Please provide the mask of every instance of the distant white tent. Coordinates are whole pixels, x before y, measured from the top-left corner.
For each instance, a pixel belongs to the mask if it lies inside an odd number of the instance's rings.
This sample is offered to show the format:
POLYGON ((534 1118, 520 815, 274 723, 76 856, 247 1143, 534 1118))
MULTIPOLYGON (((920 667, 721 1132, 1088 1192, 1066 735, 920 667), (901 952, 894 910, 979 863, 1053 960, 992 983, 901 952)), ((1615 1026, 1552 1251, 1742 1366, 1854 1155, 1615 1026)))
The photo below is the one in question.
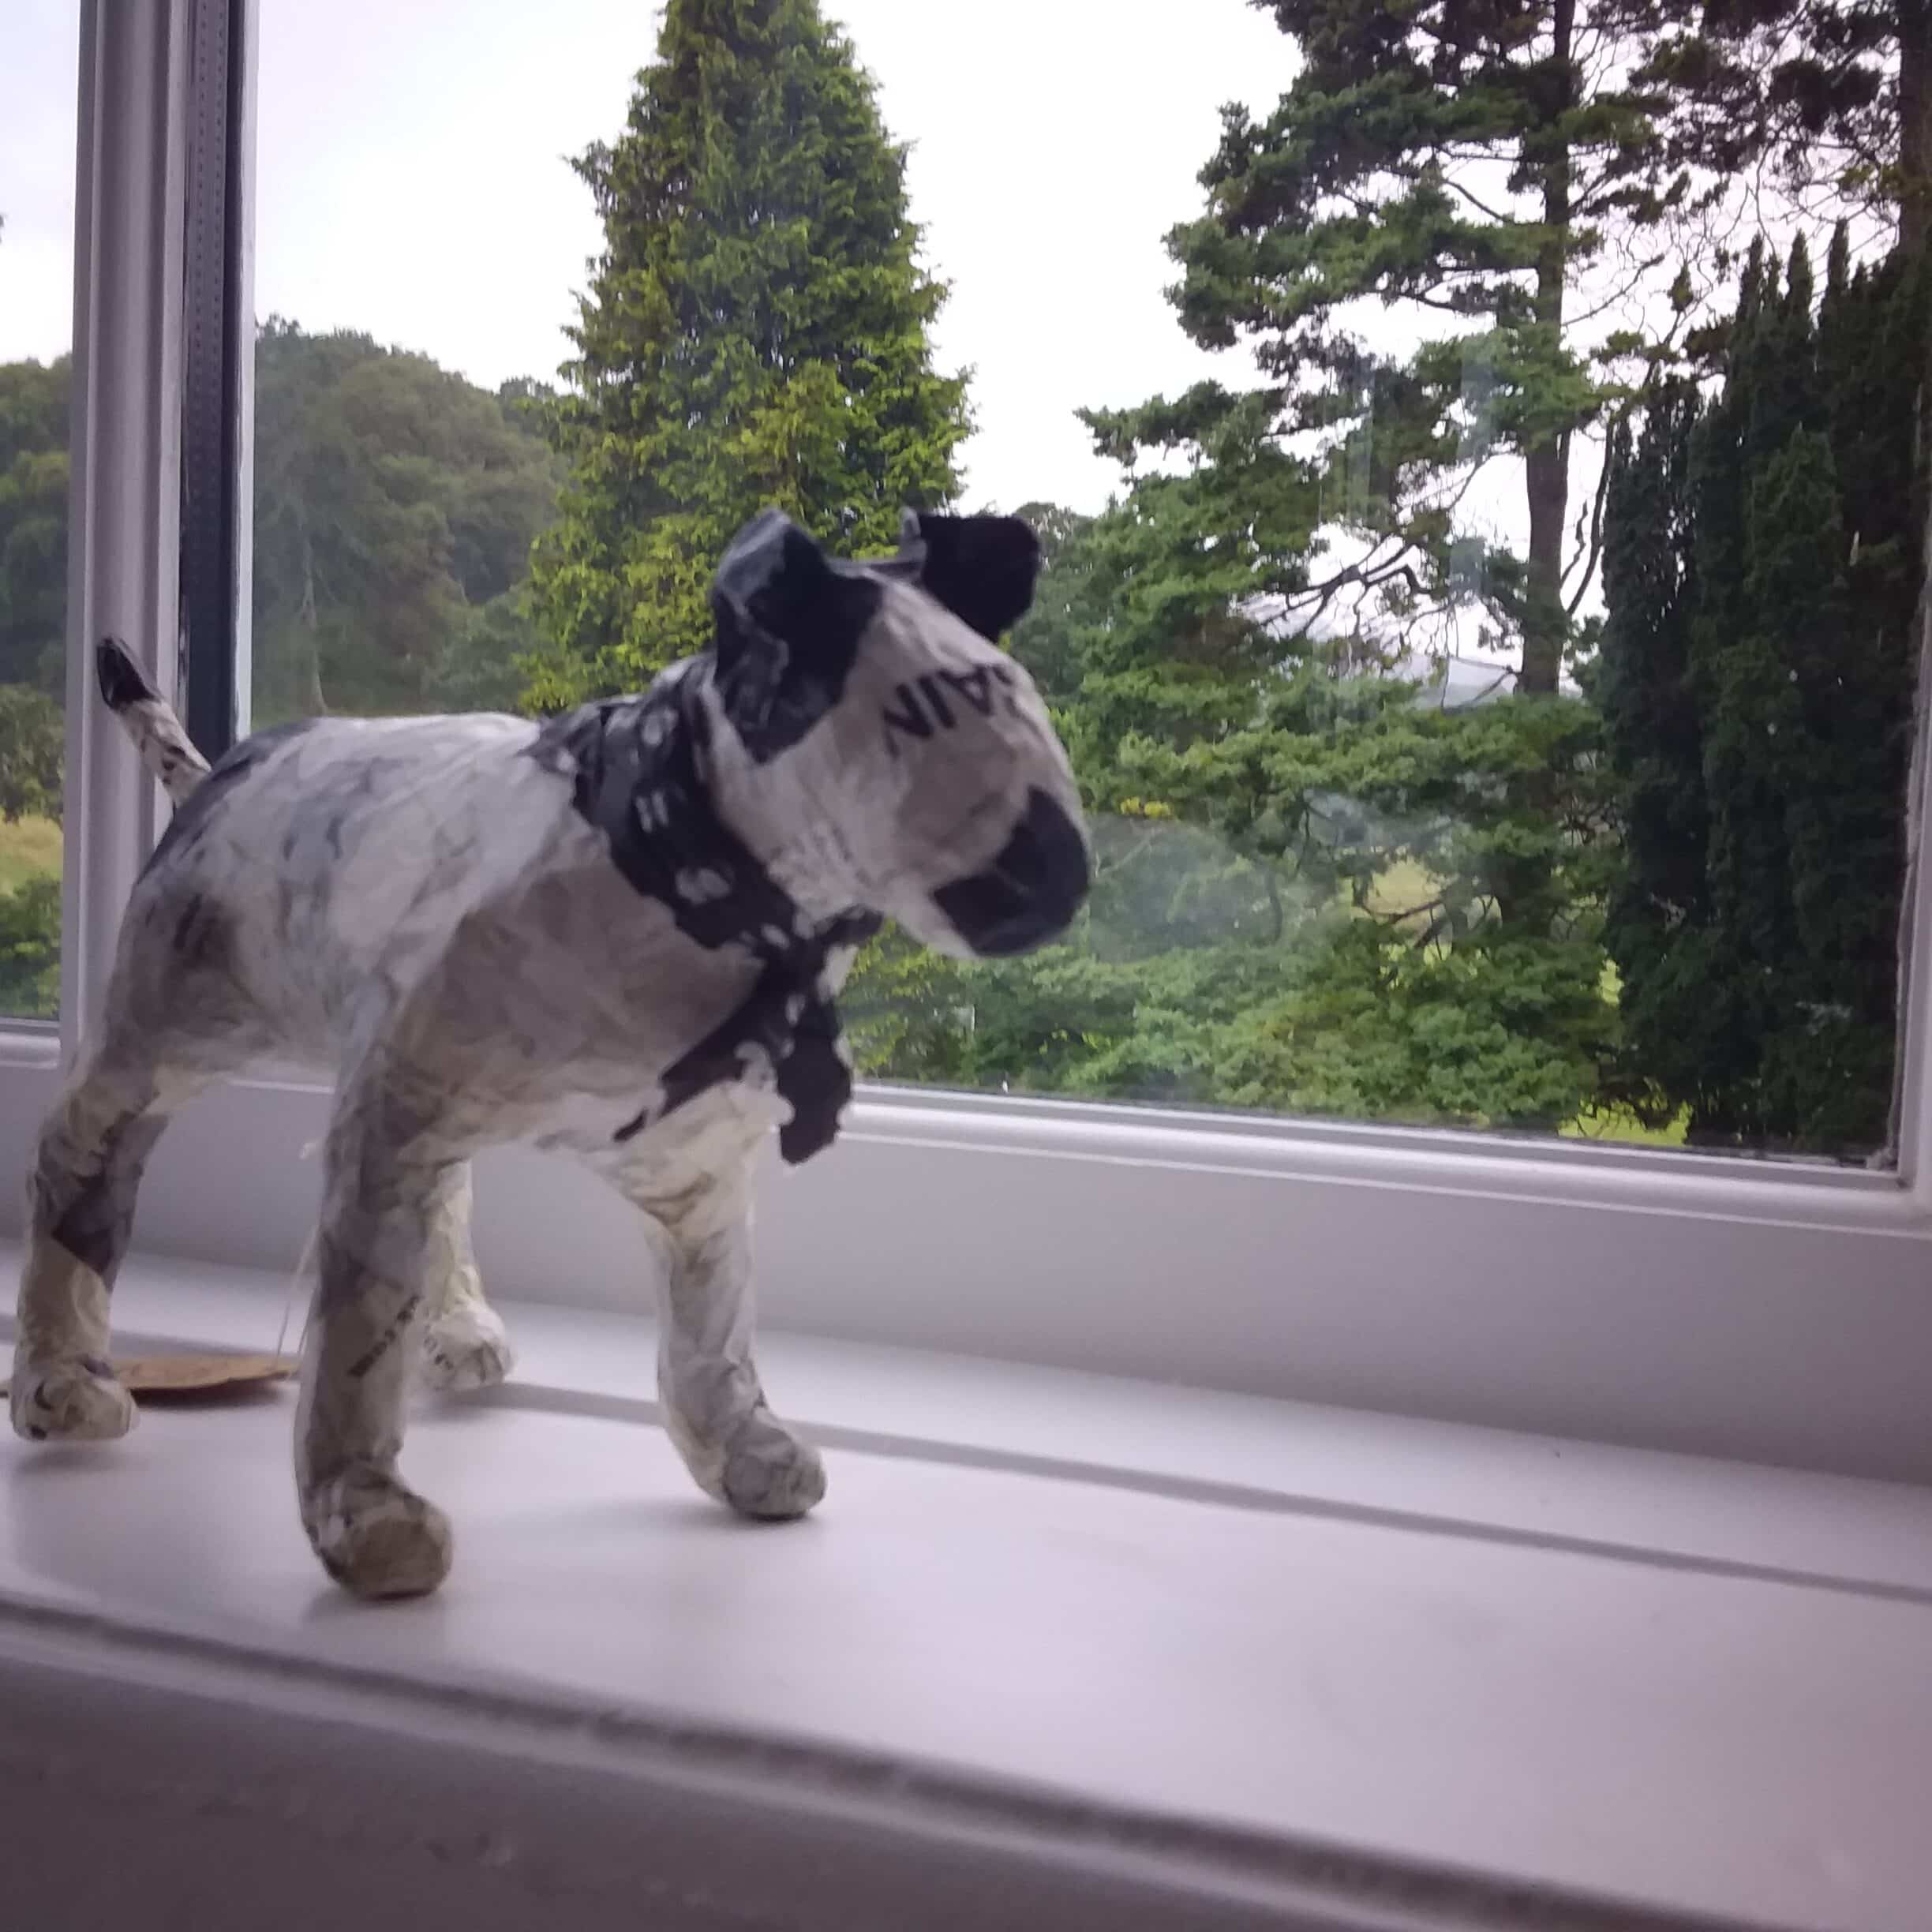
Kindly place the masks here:
POLYGON ((1395 675, 1415 680, 1421 686, 1417 702, 1429 708, 1450 711, 1475 707, 1513 694, 1516 682, 1516 667, 1503 660, 1452 656, 1404 664, 1395 675))

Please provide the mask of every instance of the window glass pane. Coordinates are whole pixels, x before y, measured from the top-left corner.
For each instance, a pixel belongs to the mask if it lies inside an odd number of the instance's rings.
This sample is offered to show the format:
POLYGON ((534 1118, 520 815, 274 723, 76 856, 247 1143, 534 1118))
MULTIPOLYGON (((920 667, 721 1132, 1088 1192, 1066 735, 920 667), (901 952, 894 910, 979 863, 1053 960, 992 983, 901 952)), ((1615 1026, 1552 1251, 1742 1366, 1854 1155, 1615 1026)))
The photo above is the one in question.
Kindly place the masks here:
POLYGON ((1050 702, 1090 811, 1097 866, 1091 899, 1065 941, 1017 959, 943 959, 890 927, 864 955, 844 1002, 863 1069, 877 1078, 960 1087, 1859 1159, 1884 1145, 1891 1086, 1905 772, 1924 511, 1924 142, 1900 140, 1900 67, 1932 52, 1884 25, 1840 34, 1831 8, 1742 17, 1686 51, 1690 11, 1410 9, 1383 18, 1334 4, 1157 6, 1120 0, 986 0, 966 31, 896 0, 567 0, 534 34, 513 0, 263 7, 257 285, 255 719, 492 706, 539 713, 629 689, 711 637, 706 585, 732 532, 776 503, 843 555, 890 551, 901 506, 1018 513, 1039 535, 1044 569, 1009 646, 1050 702))
POLYGON ((57 1013, 60 920, 61 813, 68 511, 68 456, 79 9, 74 0, 17 0, 0 19, 0 1015, 50 1020, 57 1013))

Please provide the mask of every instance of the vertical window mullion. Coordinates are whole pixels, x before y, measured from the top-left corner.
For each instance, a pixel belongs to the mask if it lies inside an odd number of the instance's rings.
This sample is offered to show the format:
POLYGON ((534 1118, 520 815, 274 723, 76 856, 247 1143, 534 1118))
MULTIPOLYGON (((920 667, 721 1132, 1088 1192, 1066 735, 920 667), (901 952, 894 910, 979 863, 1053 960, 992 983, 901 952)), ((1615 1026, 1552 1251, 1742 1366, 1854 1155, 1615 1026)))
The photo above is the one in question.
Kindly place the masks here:
POLYGON ((230 747, 244 726, 239 668, 245 617, 247 505, 244 495, 243 415, 252 330, 244 238, 246 232, 248 21, 245 0, 191 0, 186 108, 187 162, 184 268, 182 459, 181 581, 185 721, 198 749, 212 760, 230 747))
POLYGON ((97 697, 94 647, 104 635, 122 638, 167 691, 175 689, 180 616, 181 374, 186 0, 83 0, 80 88, 68 614, 61 1020, 64 1049, 70 1058, 93 1025, 110 971, 122 911, 155 832, 159 796, 97 697))

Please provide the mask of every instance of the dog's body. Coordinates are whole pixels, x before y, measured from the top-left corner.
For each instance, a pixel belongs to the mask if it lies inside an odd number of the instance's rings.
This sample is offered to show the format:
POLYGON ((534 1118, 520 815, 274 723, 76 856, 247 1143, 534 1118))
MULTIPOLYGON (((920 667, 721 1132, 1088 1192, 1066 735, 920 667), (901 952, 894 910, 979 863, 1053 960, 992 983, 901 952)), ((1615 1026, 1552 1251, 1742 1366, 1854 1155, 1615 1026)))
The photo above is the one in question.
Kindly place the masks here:
POLYGON ((606 1152, 660 1070, 744 1000, 759 972, 755 958, 737 949, 708 952, 678 931, 668 906, 641 896, 613 866, 604 837, 575 809, 569 786, 537 759, 538 727, 511 717, 468 715, 376 722, 324 720, 252 740, 184 806, 127 909, 128 943, 116 997, 150 1035, 168 1024, 162 1003, 181 999, 185 958, 212 1009, 187 1044, 212 1072, 270 1053, 329 1067, 353 1067, 373 1048, 406 1053, 412 1078, 447 1094, 441 1130, 453 1144, 530 1139, 588 1155, 606 1152))
POLYGON ((117 1436, 134 1417, 105 1362, 110 1290, 126 1244, 141 1167, 167 1116, 201 1087, 264 1057, 308 1058, 338 1073, 296 1459, 302 1520, 329 1573, 364 1595, 433 1589, 450 1561, 447 1522, 397 1476, 407 1366, 417 1341, 431 1381, 459 1389, 500 1380, 511 1356, 468 1251, 469 1159, 486 1146, 522 1141, 579 1155, 656 1219, 666 1236, 659 1382, 668 1428, 701 1486, 747 1515, 796 1515, 822 1492, 821 1465, 766 1408, 750 1353, 748 1199, 755 1151, 775 1125, 792 1160, 828 1141, 849 1084, 829 1002, 878 914, 955 953, 1010 953, 1063 930, 1084 893, 1088 867, 1071 773, 1035 693, 990 642, 1028 599, 1038 552, 1024 526, 1005 519, 918 519, 898 560, 838 565, 770 512, 743 532, 718 573, 718 646, 646 693, 549 724, 488 717, 292 724, 247 741, 210 773, 129 658, 103 646, 102 687, 178 808, 128 906, 103 1024, 41 1140, 11 1397, 16 1429, 31 1438, 117 1436))

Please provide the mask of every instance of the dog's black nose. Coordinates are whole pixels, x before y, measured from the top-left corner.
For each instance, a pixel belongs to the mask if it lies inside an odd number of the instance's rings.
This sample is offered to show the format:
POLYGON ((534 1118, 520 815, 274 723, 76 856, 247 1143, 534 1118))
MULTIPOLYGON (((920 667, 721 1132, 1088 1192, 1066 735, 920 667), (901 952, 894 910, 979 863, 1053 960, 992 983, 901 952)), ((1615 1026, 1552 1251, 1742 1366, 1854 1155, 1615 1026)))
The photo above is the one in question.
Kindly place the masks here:
POLYGON ((1069 926, 1088 889, 1091 873, 1085 844, 1076 824, 1050 796, 1036 788, 1030 790, 1026 812, 989 868, 943 886, 933 894, 936 904, 975 953, 984 957, 1005 957, 1027 952, 1057 937, 1069 926))

